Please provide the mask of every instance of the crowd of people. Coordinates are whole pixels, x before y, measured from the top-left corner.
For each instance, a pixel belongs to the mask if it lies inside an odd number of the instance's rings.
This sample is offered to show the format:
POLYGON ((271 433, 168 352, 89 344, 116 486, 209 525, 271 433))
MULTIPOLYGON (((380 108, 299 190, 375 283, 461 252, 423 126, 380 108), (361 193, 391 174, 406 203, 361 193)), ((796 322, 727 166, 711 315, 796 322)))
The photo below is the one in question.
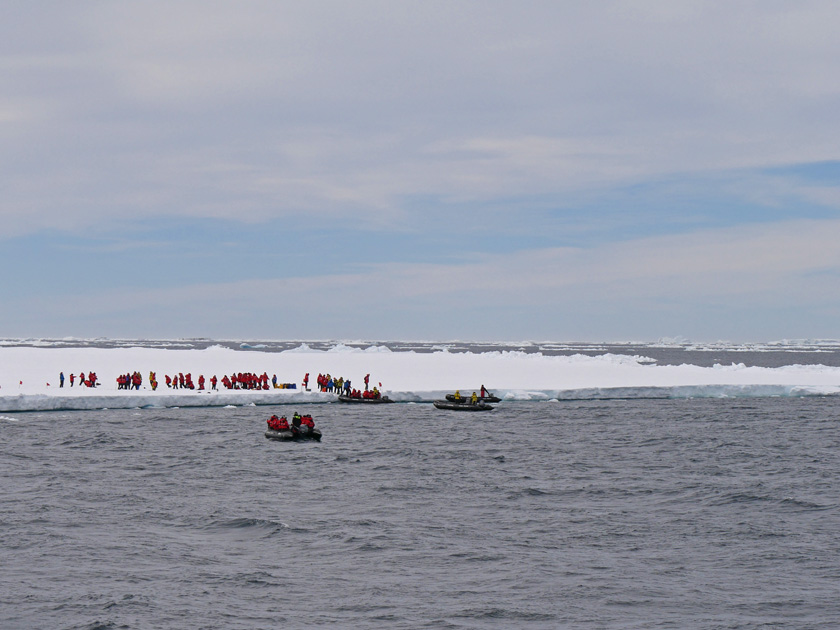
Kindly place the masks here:
MULTIPOLYGON (((238 372, 226 375, 219 379, 214 375, 208 379, 201 373, 194 382, 191 372, 181 372, 172 375, 166 374, 164 378, 167 388, 206 391, 217 391, 219 384, 229 390, 297 389, 296 383, 280 383, 275 373, 270 379, 265 371, 261 374, 246 372, 238 372)), ((329 373, 317 375, 318 391, 363 398, 377 398, 381 395, 377 387, 369 388, 369 373, 364 376, 364 390, 354 389, 350 380, 343 377, 334 378, 329 373)), ((139 391, 144 382, 140 371, 121 373, 116 379, 118 390, 130 390, 139 391)), ((77 379, 80 386, 95 387, 100 384, 94 372, 86 373, 82 372, 77 376, 71 372, 69 376, 70 387, 75 386, 77 379)), ((155 371, 149 371, 148 383, 153 391, 157 391, 158 383, 155 371)), ((309 372, 302 379, 303 388, 309 392, 309 372)), ((59 376, 60 387, 64 388, 65 376, 62 371, 59 376)))
MULTIPOLYGON (((89 372, 86 376, 84 371, 79 373, 78 377, 72 372, 69 375, 70 388, 74 386, 78 378, 79 386, 93 387, 97 387, 99 383, 95 372, 89 372)), ((60 388, 63 388, 65 383, 65 376, 62 370, 59 376, 60 388)))
POLYGON ((136 372, 123 374, 117 377, 118 389, 132 390, 130 389, 139 390, 140 386, 142 383, 142 377, 139 372, 135 371, 136 372))
MULTIPOLYGON (((353 389, 351 380, 340 377, 335 378, 328 373, 326 374, 319 374, 316 382, 321 392, 335 393, 349 397, 368 398, 377 398, 380 396, 379 391, 376 387, 369 389, 370 373, 366 374, 364 378, 364 390, 353 389), (372 395, 375 390, 376 395, 372 395)), ((305 386, 308 382, 308 372, 305 378, 305 386)), ((378 386, 381 387, 381 382, 378 386)))

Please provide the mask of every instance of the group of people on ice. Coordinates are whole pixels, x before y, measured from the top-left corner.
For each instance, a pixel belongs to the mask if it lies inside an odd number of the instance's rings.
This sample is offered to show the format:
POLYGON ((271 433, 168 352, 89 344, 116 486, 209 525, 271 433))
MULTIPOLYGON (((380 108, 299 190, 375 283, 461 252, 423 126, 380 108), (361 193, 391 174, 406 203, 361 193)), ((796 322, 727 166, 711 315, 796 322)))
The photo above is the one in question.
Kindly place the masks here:
MULTIPOLYGON (((207 381, 202 373, 198 378, 196 383, 190 372, 164 376, 167 388, 174 389, 205 390, 217 390, 220 382, 226 389, 236 390, 296 389, 296 383, 279 383, 276 374, 269 378, 265 371, 261 374, 237 372, 230 375, 224 375, 221 381, 214 375, 207 381)), ((361 398, 379 398, 380 394, 377 388, 369 389, 369 374, 364 376, 365 390, 353 389, 350 380, 342 377, 334 378, 329 374, 319 374, 317 380, 319 391, 361 398)), ((116 379, 118 390, 139 390, 144 379, 138 370, 119 375, 116 379)), ((83 371, 77 376, 71 372, 68 377, 72 388, 78 378, 79 386, 95 387, 99 385, 96 374, 92 371, 87 375, 83 371)), ((148 381, 153 391, 157 390, 158 383, 155 372, 150 370, 148 381)), ((308 391, 309 373, 306 373, 302 382, 304 390, 308 391)), ((59 376, 60 387, 64 388, 65 376, 62 371, 59 376)))
POLYGON ((117 377, 118 389, 127 390, 139 390, 142 383, 142 377, 138 371, 134 371, 136 372, 123 374, 117 377))
MULTIPOLYGON (((191 373, 179 373, 173 376, 165 375, 165 381, 168 388, 179 389, 185 389, 196 390, 196 385, 193 381, 191 373)), ((204 390, 206 382, 204 375, 202 373, 198 378, 198 390, 204 390)), ((215 375, 210 380, 211 389, 216 390, 218 381, 215 375)))
MULTIPOLYGON (((93 372, 89 372, 87 377, 83 371, 78 376, 79 386, 94 387, 98 386, 97 375, 93 372)), ((70 387, 73 387, 77 377, 74 373, 70 373, 69 376, 70 387)), ((60 384, 59 387, 63 389, 65 381, 65 376, 63 372, 60 372, 59 379, 60 384)))
POLYGON ((349 379, 346 380, 342 377, 335 378, 328 374, 319 374, 317 380, 318 387, 321 392, 335 393, 342 394, 346 387, 348 390, 351 386, 351 383, 349 379))
MULTIPOLYGON (((364 378, 364 391, 353 389, 350 379, 345 379, 342 377, 335 378, 328 374, 319 374, 317 380, 318 387, 321 392, 334 393, 350 397, 358 397, 362 398, 379 397, 379 391, 374 386, 373 391, 377 392, 377 396, 365 395, 372 393, 369 389, 369 382, 370 374, 366 374, 364 378)), ((308 372, 304 381, 304 387, 308 382, 308 372)))
MULTIPOLYGON (((269 383, 269 378, 266 372, 262 374, 237 372, 230 375, 224 375, 220 381, 214 374, 209 380, 210 390, 217 390, 219 381, 224 388, 231 390, 260 390, 294 388, 294 384, 284 383, 279 383, 276 374, 272 376, 269 383)), ((199 375, 197 382, 197 389, 190 373, 180 373, 170 378, 167 374, 166 379, 167 387, 179 389, 192 389, 204 390, 206 382, 204 375, 199 375)))

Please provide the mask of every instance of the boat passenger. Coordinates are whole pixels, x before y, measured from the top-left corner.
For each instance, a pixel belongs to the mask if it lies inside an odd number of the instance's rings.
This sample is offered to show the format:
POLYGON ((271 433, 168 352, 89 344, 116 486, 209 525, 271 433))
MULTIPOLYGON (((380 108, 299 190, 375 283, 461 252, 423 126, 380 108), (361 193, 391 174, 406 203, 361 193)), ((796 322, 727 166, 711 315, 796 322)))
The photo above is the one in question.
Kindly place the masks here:
POLYGON ((470 403, 472 405, 477 405, 478 403, 478 397, 476 393, 477 392, 473 392, 471 396, 470 403))
POLYGON ((290 429, 288 422, 285 416, 278 418, 276 415, 272 415, 267 422, 268 422, 269 428, 278 431, 289 431, 290 429))
POLYGON ((312 429, 314 429, 314 423, 313 419, 310 414, 309 416, 308 414, 301 417, 301 423, 302 425, 307 427, 311 430, 312 429))
POLYGON ((456 402, 460 402, 461 400, 461 395, 459 390, 456 390, 454 396, 454 398, 456 402))

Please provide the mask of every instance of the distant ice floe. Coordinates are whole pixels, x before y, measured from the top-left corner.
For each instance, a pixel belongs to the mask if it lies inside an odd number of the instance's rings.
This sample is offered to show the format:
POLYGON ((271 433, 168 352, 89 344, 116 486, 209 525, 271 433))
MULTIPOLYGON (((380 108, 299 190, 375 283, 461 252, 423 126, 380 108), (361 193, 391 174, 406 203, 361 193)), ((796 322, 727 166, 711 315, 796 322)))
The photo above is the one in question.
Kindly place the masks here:
POLYGON ((298 346, 294 348, 285 350, 280 354, 285 354, 306 353, 321 352, 313 349, 307 344, 303 343, 298 346))
MULTIPOLYGON (((318 350, 303 342, 274 342, 263 351, 255 346, 243 353, 239 343, 226 347, 205 339, 203 348, 187 348, 183 341, 174 349, 159 341, 145 345, 139 341, 110 342, 108 347, 86 345, 69 347, 62 341, 27 340, 0 340, 0 412, 81 409, 271 405, 336 402, 335 395, 300 389, 304 375, 309 373, 309 386, 313 390, 319 372, 351 379, 354 387, 362 388, 364 375, 370 374, 370 381, 396 402, 428 403, 458 389, 467 396, 483 384, 502 399, 502 403, 649 398, 700 398, 776 396, 826 396, 840 394, 840 368, 816 364, 758 367, 741 361, 704 367, 695 364, 661 365, 638 344, 622 350, 614 344, 594 355, 595 345, 579 344, 589 352, 570 350, 563 354, 544 354, 545 343, 524 348, 523 344, 488 344, 467 349, 448 343, 402 344, 409 349, 396 351, 384 343, 323 342, 318 350), (193 379, 242 372, 276 374, 280 383, 295 383, 299 389, 194 391, 168 389, 161 385, 154 393, 147 385, 150 370, 161 383, 166 375, 191 372, 193 379), (70 369, 96 372, 102 385, 94 389, 57 387, 59 371, 69 376, 70 369), (139 391, 117 391, 116 376, 136 370, 142 374, 144 384, 139 391)), ((812 348, 840 350, 839 342, 810 341, 812 348)), ((774 351, 802 351, 803 343, 779 344, 774 351)))

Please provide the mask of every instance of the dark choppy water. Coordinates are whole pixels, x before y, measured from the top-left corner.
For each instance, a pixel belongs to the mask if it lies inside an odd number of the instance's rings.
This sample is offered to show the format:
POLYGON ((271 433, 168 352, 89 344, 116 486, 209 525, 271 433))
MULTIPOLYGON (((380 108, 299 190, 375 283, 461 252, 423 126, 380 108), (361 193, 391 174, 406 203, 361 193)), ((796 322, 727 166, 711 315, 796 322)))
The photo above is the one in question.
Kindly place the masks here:
POLYGON ((440 413, 430 405, 401 404, 361 409, 334 404, 309 407, 325 435, 322 443, 275 443, 262 437, 268 408, 192 409, 6 414, 0 421, 0 628, 217 628, 320 627, 397 628, 838 628, 840 619, 840 401, 831 398, 767 399, 739 400, 661 400, 502 404, 491 414, 440 413))

